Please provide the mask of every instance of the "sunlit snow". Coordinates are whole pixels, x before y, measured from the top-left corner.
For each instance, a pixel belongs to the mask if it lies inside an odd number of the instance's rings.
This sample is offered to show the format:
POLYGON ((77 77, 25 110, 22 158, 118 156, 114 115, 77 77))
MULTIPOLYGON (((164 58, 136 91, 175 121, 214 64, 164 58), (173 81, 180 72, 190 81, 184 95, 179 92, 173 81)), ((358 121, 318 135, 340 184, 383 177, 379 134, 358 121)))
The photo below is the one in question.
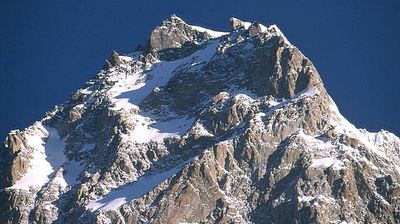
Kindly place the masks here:
POLYGON ((212 38, 217 38, 222 36, 225 35, 229 34, 229 32, 224 32, 216 31, 205 28, 198 26, 190 25, 192 28, 200 32, 205 32, 209 34, 212 38))
POLYGON ((144 176, 140 177, 137 181, 127 184, 120 188, 110 192, 106 196, 99 200, 90 202, 86 208, 92 210, 92 211, 101 210, 101 211, 114 210, 118 209, 121 205, 139 198, 150 191, 164 181, 180 171, 182 168, 188 161, 186 161, 181 164, 173 168, 163 172, 151 175, 144 176))
POLYGON ((16 189, 29 190, 30 188, 39 189, 48 183, 52 177, 53 174, 62 167, 65 175, 56 177, 55 181, 62 186, 74 185, 77 184, 76 179, 82 170, 83 167, 75 161, 68 161, 64 154, 65 142, 66 138, 61 139, 56 129, 43 125, 39 122, 36 122, 32 128, 32 133, 26 135, 27 144, 32 150, 31 155, 32 157, 29 161, 29 167, 26 174, 12 186, 9 189, 16 189))
MULTIPOLYGON (((139 109, 138 105, 156 88, 164 86, 174 74, 174 73, 181 65, 189 65, 195 63, 205 63, 209 61, 215 53, 220 41, 217 40, 210 41, 201 49, 189 56, 175 61, 160 61, 156 62, 147 70, 139 72, 119 81, 116 85, 109 90, 111 94, 111 101, 114 103, 113 110, 122 110, 139 109)), ((167 137, 175 135, 181 135, 190 129, 194 121, 194 119, 179 117, 163 122, 153 122, 154 118, 151 118, 144 114, 138 114, 136 115, 131 115, 129 119, 137 125, 128 134, 124 134, 123 137, 126 141, 133 141, 139 143, 145 143, 151 141, 160 141, 167 137)))
POLYGON ((49 175, 53 173, 63 162, 65 157, 64 156, 65 139, 60 139, 60 137, 55 129, 44 126, 37 122, 37 129, 48 135, 46 143, 41 139, 45 136, 35 135, 27 136, 27 143, 35 150, 31 153, 32 158, 29 162, 29 168, 26 174, 10 188, 16 189, 20 189, 29 190, 30 187, 36 188, 40 188, 44 185, 49 181, 49 175))

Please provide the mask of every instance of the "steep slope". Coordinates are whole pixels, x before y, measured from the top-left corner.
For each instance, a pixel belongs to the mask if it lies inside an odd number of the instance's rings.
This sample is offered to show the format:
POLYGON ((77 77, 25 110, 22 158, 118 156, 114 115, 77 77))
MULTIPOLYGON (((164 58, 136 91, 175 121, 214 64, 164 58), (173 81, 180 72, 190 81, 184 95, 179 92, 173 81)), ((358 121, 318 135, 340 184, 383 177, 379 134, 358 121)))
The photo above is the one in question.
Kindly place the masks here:
POLYGON ((400 173, 400 139, 387 131, 372 133, 356 128, 343 117, 328 94, 313 63, 287 40, 278 27, 245 22, 231 18, 231 32, 218 32, 190 25, 174 15, 152 32, 148 43, 130 55, 112 54, 101 71, 71 96, 70 100, 57 106, 42 119, 24 130, 10 132, 0 153, 1 193, 0 220, 4 223, 344 223, 399 223, 400 173))

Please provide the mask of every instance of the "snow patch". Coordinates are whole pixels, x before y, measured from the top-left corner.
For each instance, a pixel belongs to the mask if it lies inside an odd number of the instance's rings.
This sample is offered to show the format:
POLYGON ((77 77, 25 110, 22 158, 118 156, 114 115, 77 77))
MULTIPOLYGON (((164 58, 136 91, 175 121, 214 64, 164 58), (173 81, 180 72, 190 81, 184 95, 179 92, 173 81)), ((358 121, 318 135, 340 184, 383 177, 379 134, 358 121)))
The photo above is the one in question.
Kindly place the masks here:
POLYGON ((187 57, 173 61, 157 61, 147 69, 134 74, 123 77, 115 76, 114 80, 118 82, 109 90, 110 99, 113 104, 113 110, 117 110, 127 114, 126 118, 135 128, 122 135, 125 141, 131 141, 139 143, 146 143, 152 141, 161 141, 165 138, 176 135, 181 135, 188 131, 194 120, 185 118, 175 118, 168 121, 160 122, 150 118, 145 114, 139 114, 131 113, 132 109, 139 112, 139 106, 148 95, 155 89, 166 85, 177 69, 190 66, 192 63, 203 64, 209 61, 215 53, 220 41, 218 40, 212 40, 207 42, 204 48, 199 50, 187 57))
POLYGON ((76 185, 80 183, 77 179, 83 170, 84 166, 80 163, 74 160, 72 160, 67 162, 63 165, 64 173, 63 177, 68 186, 72 186, 76 185))
POLYGON ((190 25, 191 29, 192 27, 193 29, 198 31, 204 33, 204 32, 209 34, 212 38, 217 38, 222 36, 225 35, 229 34, 229 32, 224 32, 216 31, 205 28, 198 26, 190 25))
POLYGON ((325 157, 327 158, 313 159, 310 166, 310 167, 315 168, 319 167, 326 168, 331 167, 335 170, 340 170, 344 168, 344 164, 342 161, 338 160, 334 157, 325 157))
POLYGON ((65 160, 64 151, 65 143, 65 139, 61 139, 56 129, 44 126, 39 122, 35 124, 36 128, 43 132, 45 135, 44 136, 37 133, 38 132, 26 136, 27 143, 33 150, 32 155, 31 153, 32 158, 29 162, 29 168, 26 174, 11 187, 11 189, 17 189, 28 190, 32 187, 37 189, 43 187, 49 180, 49 176, 59 168, 65 160), (47 136, 46 143, 42 140, 47 136))
POLYGON ((380 147, 375 144, 376 142, 370 140, 372 139, 368 138, 368 134, 363 133, 360 129, 358 129, 352 124, 340 113, 338 108, 332 99, 330 98, 331 103, 330 106, 330 110, 337 116, 332 118, 331 123, 335 125, 335 131, 342 134, 352 137, 356 139, 361 143, 365 145, 370 151, 384 159, 389 161, 390 160, 384 151, 380 147))
POLYGON ((130 201, 136 200, 150 191, 161 183, 180 171, 184 165, 192 160, 188 160, 173 168, 156 174, 148 175, 140 177, 136 182, 129 183, 122 187, 109 193, 101 199, 94 201, 89 202, 86 208, 92 211, 100 210, 101 211, 116 210, 122 205, 130 201))
POLYGON ((71 186, 78 184, 77 178, 83 169, 82 165, 75 161, 68 161, 64 154, 65 142, 66 138, 61 139, 56 129, 43 125, 39 122, 36 122, 26 133, 27 144, 29 148, 25 150, 31 150, 31 155, 32 157, 29 161, 29 167, 26 174, 12 186, 9 189, 18 189, 22 190, 39 189, 45 186, 52 178, 52 183, 58 184, 62 187, 71 186))

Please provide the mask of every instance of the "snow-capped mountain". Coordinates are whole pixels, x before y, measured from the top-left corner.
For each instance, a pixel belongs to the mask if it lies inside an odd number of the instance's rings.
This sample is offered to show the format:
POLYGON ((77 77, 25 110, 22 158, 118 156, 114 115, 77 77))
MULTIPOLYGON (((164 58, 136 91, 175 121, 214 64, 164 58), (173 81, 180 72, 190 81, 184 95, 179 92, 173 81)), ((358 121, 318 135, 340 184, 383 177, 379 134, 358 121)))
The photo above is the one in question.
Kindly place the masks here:
POLYGON ((148 42, 129 55, 123 55, 113 52, 103 68, 65 103, 57 106, 40 121, 25 129, 10 132, 0 152, 0 199, 0 223, 400 223, 400 139, 387 131, 373 133, 357 128, 344 118, 328 94, 318 73, 311 61, 289 42, 277 26, 245 22, 231 17, 231 32, 219 32, 188 24, 174 15, 152 31, 148 42))

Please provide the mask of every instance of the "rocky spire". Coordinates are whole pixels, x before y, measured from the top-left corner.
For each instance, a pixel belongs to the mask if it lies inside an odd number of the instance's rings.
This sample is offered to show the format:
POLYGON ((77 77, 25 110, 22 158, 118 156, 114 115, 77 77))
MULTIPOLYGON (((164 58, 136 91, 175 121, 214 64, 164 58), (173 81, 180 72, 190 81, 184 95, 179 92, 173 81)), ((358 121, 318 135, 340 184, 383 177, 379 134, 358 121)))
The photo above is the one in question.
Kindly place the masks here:
POLYGON ((231 27, 233 30, 240 29, 245 29, 247 24, 245 23, 247 22, 244 22, 234 17, 231 17, 230 19, 230 23, 231 27))
POLYGON ((150 48, 154 51, 158 51, 166 49, 170 49, 179 48, 186 44, 195 44, 201 42, 202 40, 206 40, 210 38, 210 37, 207 33, 198 31, 189 25, 185 22, 179 17, 174 14, 167 20, 164 20, 161 26, 156 27, 151 33, 150 38, 150 48))

